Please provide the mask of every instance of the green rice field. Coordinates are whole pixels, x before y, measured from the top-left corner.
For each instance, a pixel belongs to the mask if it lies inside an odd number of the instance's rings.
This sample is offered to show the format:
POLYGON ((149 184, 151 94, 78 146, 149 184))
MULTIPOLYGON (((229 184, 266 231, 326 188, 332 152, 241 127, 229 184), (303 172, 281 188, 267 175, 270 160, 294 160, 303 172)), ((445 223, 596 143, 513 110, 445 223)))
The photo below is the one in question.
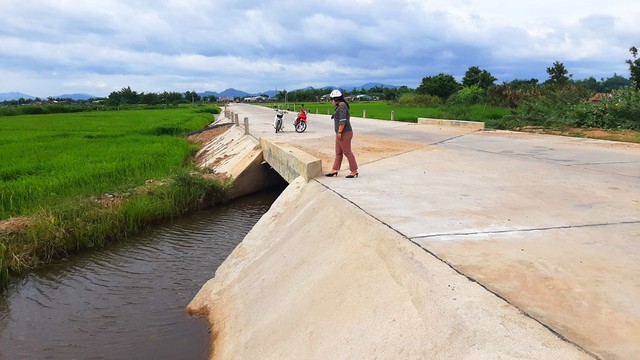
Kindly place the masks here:
POLYGON ((111 241, 125 238, 156 222, 225 201, 228 197, 229 184, 205 178, 192 163, 197 146, 182 136, 200 130, 213 121, 213 112, 219 112, 217 108, 204 108, 108 111, 37 115, 0 116, 0 289, 8 283, 10 274, 17 274, 75 251, 103 246, 111 241))
POLYGON ((38 209, 58 203, 63 199, 76 196, 83 197, 117 191, 144 184, 146 180, 164 178, 186 165, 195 146, 179 136, 204 127, 213 120, 212 114, 182 109, 172 110, 120 111, 38 115, 25 115, 0 118, 0 220, 13 216, 28 215, 38 209))

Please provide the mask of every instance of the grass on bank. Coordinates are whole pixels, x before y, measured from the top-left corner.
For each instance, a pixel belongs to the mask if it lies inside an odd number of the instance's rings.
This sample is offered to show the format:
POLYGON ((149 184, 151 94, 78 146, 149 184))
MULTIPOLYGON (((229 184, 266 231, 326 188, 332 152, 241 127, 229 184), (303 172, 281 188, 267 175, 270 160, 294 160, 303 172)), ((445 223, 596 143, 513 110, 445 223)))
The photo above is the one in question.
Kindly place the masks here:
POLYGON ((180 136, 203 128, 213 120, 212 108, 196 109, 103 112, 0 117, 0 235, 0 285, 6 285, 10 274, 18 274, 43 263, 81 249, 96 248, 139 231, 148 225, 226 200, 229 192, 229 184, 209 179, 193 167, 192 161, 197 147, 180 136))

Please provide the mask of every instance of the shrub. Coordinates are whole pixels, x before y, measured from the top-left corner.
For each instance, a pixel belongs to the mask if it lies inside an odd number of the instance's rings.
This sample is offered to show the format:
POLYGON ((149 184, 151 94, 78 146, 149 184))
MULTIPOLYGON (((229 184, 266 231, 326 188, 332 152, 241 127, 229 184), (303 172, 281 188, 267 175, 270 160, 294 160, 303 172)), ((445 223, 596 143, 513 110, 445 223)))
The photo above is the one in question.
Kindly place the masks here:
POLYGON ((523 101, 539 95, 539 90, 535 85, 529 86, 514 86, 510 84, 503 84, 490 88, 487 94, 489 103, 496 106, 515 108, 523 102, 523 101))
POLYGON ((505 116, 503 121, 513 127, 526 127, 524 126, 551 128, 565 128, 569 126, 575 126, 575 118, 571 110, 573 106, 584 103, 589 96, 589 91, 583 87, 570 85, 564 86, 547 86, 539 89, 537 95, 528 97, 523 99, 515 110, 513 114, 505 116))
POLYGON ((204 107, 199 107, 194 109, 194 112, 199 113, 204 113, 219 114, 221 111, 222 110, 218 107, 210 106, 206 106, 204 107))
POLYGON ((403 106, 431 106, 438 105, 442 103, 442 99, 440 97, 426 94, 409 93, 405 93, 400 96, 398 100, 398 103, 403 106))
POLYGON ((640 130, 640 91, 631 87, 613 90, 611 97, 603 99, 597 102, 584 102, 576 105, 570 110, 573 122, 577 127, 598 128, 622 128, 636 130, 640 130))
POLYGON ((471 86, 462 88, 456 93, 452 95, 447 99, 447 103, 458 105, 471 105, 483 103, 486 101, 486 91, 475 84, 471 86))

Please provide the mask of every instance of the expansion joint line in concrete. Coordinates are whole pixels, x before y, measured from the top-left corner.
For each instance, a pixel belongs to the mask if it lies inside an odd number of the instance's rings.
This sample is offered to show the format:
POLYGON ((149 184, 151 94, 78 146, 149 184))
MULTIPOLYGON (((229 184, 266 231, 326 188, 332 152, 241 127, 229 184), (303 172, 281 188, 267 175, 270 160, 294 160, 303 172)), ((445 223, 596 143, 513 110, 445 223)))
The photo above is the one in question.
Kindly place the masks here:
MULTIPOLYGON (((483 153, 525 159, 533 161, 541 161, 553 165, 569 167, 585 167, 586 170, 603 173, 607 173, 606 171, 592 168, 588 168, 588 166, 603 165, 626 164, 633 164, 637 162, 633 161, 624 162, 620 161, 605 162, 593 163, 571 163, 563 164, 556 160, 541 158, 530 155, 523 154, 505 153, 474 148, 460 144, 449 144, 451 146, 464 149, 477 151, 483 153)), ((616 175, 626 177, 637 178, 638 176, 616 173, 616 175)), ((441 142, 432 145, 440 144, 441 142)), ((452 139, 447 139, 447 141, 452 139)))
POLYGON ((411 239, 423 239, 447 236, 462 236, 481 235, 528 232, 541 231, 568 229, 572 229, 607 226, 634 224, 640 224, 640 220, 635 220, 631 221, 614 222, 604 223, 587 224, 575 225, 567 225, 535 228, 519 229, 497 230, 486 231, 468 232, 446 233, 442 233, 419 235, 411 237, 411 239))
MULTIPOLYGON (((636 162, 606 162, 608 163, 591 164, 587 163, 581 164, 570 164, 564 165, 571 167, 575 166, 584 167, 584 169, 591 171, 602 173, 607 173, 607 171, 601 169, 595 168, 590 168, 587 166, 594 165, 602 165, 623 164, 632 164, 636 162)), ((635 178, 639 178, 638 176, 627 174, 619 173, 615 173, 615 175, 623 177, 635 178)))
MULTIPOLYGON (((459 270, 449 262, 438 256, 435 253, 424 247, 414 240, 372 214, 368 212, 360 206, 316 179, 312 180, 316 182, 339 197, 351 204, 367 215, 374 219, 413 244, 450 268, 455 272, 473 282, 511 306, 512 306, 525 316, 538 323, 560 339, 574 346, 595 359, 600 360, 600 357, 588 351, 578 344, 568 339, 551 327, 533 316, 519 307, 512 303, 506 298, 490 289, 480 282, 459 270)), ((640 221, 632 221, 624 223, 640 223, 640 221)))
POLYGON ((572 166, 580 166, 599 165, 604 165, 623 164, 634 164, 639 163, 636 161, 610 161, 606 162, 598 162, 571 164, 569 165, 572 166))
POLYGON ((479 130, 469 133, 467 133, 456 136, 438 141, 434 143, 429 144, 431 145, 439 145, 449 141, 453 140, 469 135, 477 132, 481 132, 483 130, 479 130))

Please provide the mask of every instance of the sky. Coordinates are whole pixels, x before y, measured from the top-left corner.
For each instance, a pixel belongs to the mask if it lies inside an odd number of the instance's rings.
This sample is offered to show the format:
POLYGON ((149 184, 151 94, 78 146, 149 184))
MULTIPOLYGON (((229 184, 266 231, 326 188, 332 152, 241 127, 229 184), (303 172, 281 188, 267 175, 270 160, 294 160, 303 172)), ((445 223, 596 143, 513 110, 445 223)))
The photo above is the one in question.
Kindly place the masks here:
POLYGON ((253 94, 271 90, 293 90, 307 87, 350 86, 377 83, 415 88, 428 76, 450 74, 460 82, 469 67, 476 66, 488 71, 501 83, 517 79, 549 79, 545 69, 557 61, 563 63, 574 79, 607 78, 617 74, 629 78, 629 70, 625 60, 632 59, 629 47, 640 47, 640 1, 634 0, 347 0, 340 1, 270 0, 251 1, 245 0, 1 0, 0 5, 0 92, 18 92, 43 98, 64 94, 83 93, 102 97, 128 86, 136 92, 191 91, 222 91, 231 87, 253 94))

